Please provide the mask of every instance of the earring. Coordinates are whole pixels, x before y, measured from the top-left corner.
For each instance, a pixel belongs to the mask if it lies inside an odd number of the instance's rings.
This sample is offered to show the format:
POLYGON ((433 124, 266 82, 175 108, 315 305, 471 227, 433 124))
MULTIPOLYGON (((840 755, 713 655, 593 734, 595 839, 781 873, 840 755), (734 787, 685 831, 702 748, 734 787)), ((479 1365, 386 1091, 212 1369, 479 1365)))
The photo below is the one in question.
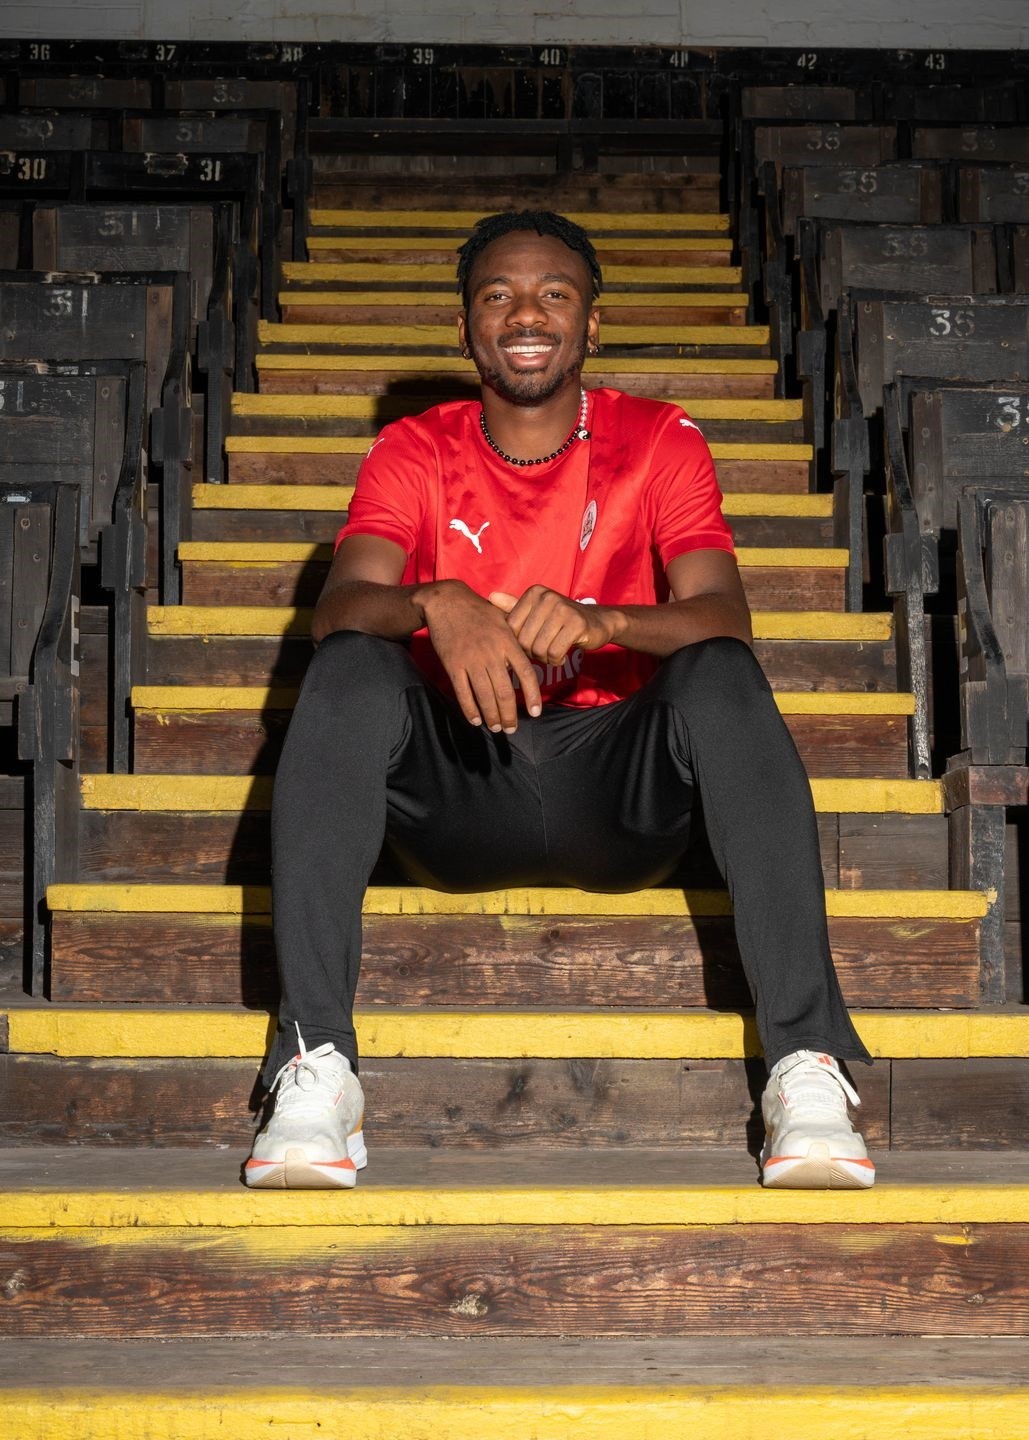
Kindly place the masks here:
POLYGON ((471 351, 466 345, 461 352, 462 358, 467 359, 471 359, 471 351))

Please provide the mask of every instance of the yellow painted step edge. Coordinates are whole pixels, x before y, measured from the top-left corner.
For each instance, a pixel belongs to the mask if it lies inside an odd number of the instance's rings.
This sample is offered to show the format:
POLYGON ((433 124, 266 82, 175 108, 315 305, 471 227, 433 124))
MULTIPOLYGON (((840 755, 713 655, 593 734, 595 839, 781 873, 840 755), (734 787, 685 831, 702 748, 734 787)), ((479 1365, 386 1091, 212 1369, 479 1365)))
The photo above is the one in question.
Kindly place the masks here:
MULTIPOLYGON (((131 693, 131 703, 135 711, 167 714, 277 710, 287 710, 293 707, 298 692, 296 688, 212 686, 181 686, 134 686, 131 693)), ((797 715, 907 716, 915 713, 914 694, 853 692, 778 692, 773 695, 781 713, 797 715)))
MULTIPOLYGON (((705 1059, 745 1058, 762 1053, 752 1015, 675 1012, 571 1012, 479 1011, 388 1011, 376 1008, 355 1015, 364 1057, 540 1058, 705 1059)), ((257 1058, 266 1052, 272 1023, 268 1013, 202 1009, 52 1009, 7 1009, 10 1053, 113 1058, 257 1058)), ((1029 1048, 1029 1016, 1008 1013, 852 1011, 851 1019, 872 1056, 887 1058, 995 1058, 1025 1056, 1029 1048)))
MULTIPOLYGON (((386 253, 402 250, 421 251, 446 250, 455 262, 459 237, 442 235, 430 236, 385 234, 343 234, 339 235, 310 235, 307 240, 308 250, 312 253, 334 248, 350 248, 374 250, 386 253)), ((662 253, 684 251, 731 250, 733 242, 729 235, 715 231, 709 234, 672 236, 644 235, 597 236, 591 240, 599 255, 611 251, 628 251, 662 253)), ((326 262, 312 261, 285 262, 282 269, 287 278, 296 278, 306 270, 324 268, 326 262)))
MULTIPOLYGON (((728 915, 733 911, 726 890, 655 889, 617 894, 587 892, 565 887, 510 888, 497 891, 454 894, 413 886, 370 886, 366 892, 363 908, 364 915, 493 915, 519 918, 527 916, 652 916, 674 918, 728 915)), ((105 883, 59 883, 47 887, 47 905, 52 912, 141 914, 170 913, 253 917, 271 914, 271 892, 269 886, 105 883)), ((984 917, 994 896, 968 890, 895 890, 827 889, 824 894, 829 918, 914 919, 961 922, 984 917)))
MULTIPOLYGON (((232 396, 232 413, 236 418, 293 417, 373 420, 392 415, 419 413, 437 402, 432 397, 415 395, 393 395, 389 396, 241 393, 232 396)), ((803 418, 803 402, 799 400, 742 398, 674 397, 669 403, 679 405, 697 420, 743 420, 774 422, 796 421, 803 418)), ((313 368, 317 368, 318 356, 305 357, 313 368)))
MULTIPOLYGON (((321 511, 340 513, 346 508, 353 493, 354 485, 305 485, 237 484, 233 485, 198 483, 192 489, 192 501, 194 509, 321 511)), ((758 492, 731 492, 723 495, 722 512, 729 517, 756 516, 807 518, 831 518, 833 497, 827 494, 766 494, 758 492)), ((339 442, 348 446, 346 453, 365 453, 371 442, 371 437, 349 437, 339 442)), ((297 444, 282 444, 281 453, 294 453, 303 446, 302 437, 297 437, 297 444)), ((721 447, 714 444, 711 450, 716 454, 721 447)), ((784 449, 805 449, 809 447, 778 447, 784 449)), ((756 448, 767 450, 778 448, 765 446, 756 448)))
MULTIPOLYGON (((461 303, 455 292, 456 257, 429 257, 416 260, 395 260, 387 254, 377 258, 335 262, 335 279, 369 284, 426 282, 446 287, 437 292, 442 298, 452 297, 455 305, 461 303)), ((669 264, 648 264, 644 257, 632 261, 604 264, 604 286, 628 284, 671 287, 710 284, 728 286, 741 284, 742 267, 729 263, 690 263, 684 260, 669 264)), ((604 305, 603 295, 597 304, 604 305)), ((334 246, 322 246, 323 251, 334 246)))
MULTIPOLYGON (((395 345, 408 347, 420 345, 454 345, 454 332, 451 326, 420 324, 312 325, 259 321, 258 334, 260 344, 395 345)), ((604 330, 604 339, 611 344, 675 344, 741 346, 760 346, 769 343, 769 329, 765 326, 731 325, 624 325, 609 323, 604 330)))
MULTIPOLYGON (((867 1193, 763 1190, 754 1185, 693 1186, 688 1183, 599 1187, 576 1186, 437 1187, 359 1187, 341 1203, 338 1193, 293 1191, 275 1199, 241 1189, 105 1191, 68 1189, 26 1192, 0 1190, 0 1233, 16 1241, 20 1230, 44 1231, 33 1240, 67 1229, 116 1230, 122 1234, 103 1238, 133 1244, 144 1239, 143 1230, 180 1229, 278 1231, 295 1226, 358 1232, 369 1227, 488 1225, 720 1226, 775 1223, 779 1224, 938 1225, 1029 1223, 1029 1187, 1012 1184, 882 1184, 867 1193)), ((361 1235, 342 1236, 359 1244, 361 1235)))
MULTIPOLYGON (((311 229, 322 227, 349 227, 381 231, 392 228, 429 229, 466 229, 476 224, 483 214, 481 210, 463 209, 352 209, 315 207, 308 212, 311 229)), ((729 230, 729 217, 726 213, 705 211, 673 213, 642 211, 579 211, 564 210, 565 217, 596 232, 620 230, 660 231, 691 230, 703 227, 724 231, 729 230)))
MULTIPOLYGON (((154 636, 307 636, 310 632, 311 611, 286 607, 151 606, 148 611, 149 633, 154 636)), ((859 642, 887 641, 892 633, 892 617, 888 614, 805 611, 788 612, 756 611, 752 618, 755 638, 759 640, 793 640, 859 642)))
MULTIPOLYGON (((227 542, 179 542, 178 557, 182 563, 231 565, 244 567, 267 566, 301 563, 330 563, 335 548, 331 543, 305 542, 227 542)), ((827 547, 737 547, 736 557, 740 567, 829 569, 845 568, 849 560, 849 550, 827 547)))
MULTIPOLYGON (((352 436, 230 435, 226 440, 226 452, 232 454, 362 454, 369 448, 372 436, 352 436)), ((810 461, 813 457, 813 446, 802 443, 749 442, 726 442, 710 441, 709 447, 715 460, 761 461, 766 462, 789 461, 810 461)), ((212 491, 227 488, 234 490, 242 487, 211 485, 212 491)), ((196 486, 194 496, 206 487, 196 486)), ((824 499, 832 497, 804 497, 815 499, 824 499)), ((768 499, 790 499, 774 496, 768 499)), ((262 490, 269 487, 254 487, 262 490)))
MULTIPOLYGON (((258 371, 304 371, 363 373, 401 370, 404 374, 419 373, 427 375, 456 372, 471 378, 475 373, 472 362, 457 354, 382 355, 321 353, 312 356, 306 353, 266 352, 255 357, 258 371)), ((605 366, 597 365, 585 375, 589 381, 597 371, 630 375, 739 375, 774 375, 779 371, 776 360, 759 357, 731 358, 706 358, 670 357, 663 359, 617 356, 605 366)))
MULTIPOLYGON (((279 290, 277 298, 280 306, 293 305, 299 307, 330 305, 403 309, 441 303, 452 303, 456 314, 460 303, 459 298, 422 292, 315 290, 311 289, 279 290)), ((657 292, 618 292, 604 296, 597 302, 599 309, 692 307, 713 308, 739 308, 747 305, 747 294, 742 290, 721 292, 707 291, 690 292, 676 289, 657 292)), ((677 272, 672 269, 669 276, 674 279, 677 272)))
POLYGON ((870 1437, 886 1440, 1025 1440, 1029 1435, 1027 1390, 1010 1384, 1003 1387, 962 1386, 812 1386, 801 1389, 769 1386, 548 1386, 535 1388, 503 1386, 389 1388, 376 1386, 259 1389, 250 1386, 119 1392, 95 1389, 10 1389, 0 1396, 0 1419, 5 1413, 18 1440, 192 1440, 238 1440, 241 1435, 264 1434, 346 1436, 348 1440, 494 1440, 513 1436, 544 1440, 761 1440, 777 1434, 793 1440, 826 1440, 827 1436, 870 1437))
MULTIPOLYGON (((85 774, 80 777, 80 790, 84 809, 95 810, 201 812, 206 813, 267 810, 271 804, 273 777, 265 776, 158 774, 85 774)), ((818 812, 932 814, 943 814, 943 787, 940 781, 873 778, 845 779, 811 779, 809 783, 818 812)))

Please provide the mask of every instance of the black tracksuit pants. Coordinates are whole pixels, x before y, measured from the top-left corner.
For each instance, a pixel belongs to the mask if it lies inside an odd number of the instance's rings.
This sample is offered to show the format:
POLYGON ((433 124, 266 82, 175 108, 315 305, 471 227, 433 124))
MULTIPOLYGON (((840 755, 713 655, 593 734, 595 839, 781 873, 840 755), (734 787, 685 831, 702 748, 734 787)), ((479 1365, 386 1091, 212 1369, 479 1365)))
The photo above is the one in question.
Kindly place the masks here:
POLYGON ((732 896, 738 947, 755 1003, 757 1023, 768 1066, 798 1048, 812 1048, 845 1059, 869 1059, 847 1016, 829 951, 817 830, 807 777, 762 671, 745 643, 722 637, 684 647, 663 662, 655 676, 629 700, 588 710, 546 706, 539 718, 522 717, 512 737, 468 725, 456 707, 423 678, 403 645, 354 632, 339 632, 319 645, 306 677, 276 775, 272 823, 274 928, 282 983, 279 1032, 265 1069, 266 1081, 296 1052, 296 1021, 309 1049, 329 1039, 357 1066, 357 1045, 352 1016, 360 963, 362 898, 384 841, 411 881, 449 891, 472 891, 542 883, 624 893, 667 880, 686 849, 694 791, 700 798, 711 848, 732 896))

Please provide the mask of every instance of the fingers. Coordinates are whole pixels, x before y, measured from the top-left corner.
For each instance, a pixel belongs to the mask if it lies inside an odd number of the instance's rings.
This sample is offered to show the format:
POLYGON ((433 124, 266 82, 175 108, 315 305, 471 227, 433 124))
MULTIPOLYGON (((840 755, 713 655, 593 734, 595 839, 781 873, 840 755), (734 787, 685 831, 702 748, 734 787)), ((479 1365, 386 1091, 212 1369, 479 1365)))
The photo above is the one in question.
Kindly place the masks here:
POLYGON ((504 592, 492 592, 488 597, 489 602, 506 613, 510 613, 518 602, 518 597, 504 592))
POLYGON ((560 594, 535 585, 525 592, 508 614, 508 623, 523 649, 537 660, 552 665, 562 665, 570 649, 585 642, 585 628, 579 607, 560 594))

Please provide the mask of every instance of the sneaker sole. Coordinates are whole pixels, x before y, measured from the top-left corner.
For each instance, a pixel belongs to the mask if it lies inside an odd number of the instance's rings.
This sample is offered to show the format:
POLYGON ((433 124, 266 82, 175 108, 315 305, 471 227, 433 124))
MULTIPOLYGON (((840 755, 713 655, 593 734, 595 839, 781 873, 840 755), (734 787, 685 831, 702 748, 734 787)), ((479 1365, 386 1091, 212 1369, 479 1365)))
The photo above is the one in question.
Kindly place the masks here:
POLYGON ((826 1190, 871 1188, 875 1180, 875 1168, 873 1162, 867 1159, 835 1157, 830 1155, 827 1145, 816 1145, 807 1156, 771 1157, 762 1163, 762 1182, 765 1188, 817 1189, 826 1190))
POLYGON ((249 1158, 244 1168, 244 1182, 251 1188, 296 1189, 318 1189, 355 1188, 357 1180, 357 1171, 367 1166, 367 1150, 360 1130, 347 1138, 347 1157, 336 1161, 311 1161, 301 1146, 290 1147, 282 1160, 268 1161, 249 1158))

